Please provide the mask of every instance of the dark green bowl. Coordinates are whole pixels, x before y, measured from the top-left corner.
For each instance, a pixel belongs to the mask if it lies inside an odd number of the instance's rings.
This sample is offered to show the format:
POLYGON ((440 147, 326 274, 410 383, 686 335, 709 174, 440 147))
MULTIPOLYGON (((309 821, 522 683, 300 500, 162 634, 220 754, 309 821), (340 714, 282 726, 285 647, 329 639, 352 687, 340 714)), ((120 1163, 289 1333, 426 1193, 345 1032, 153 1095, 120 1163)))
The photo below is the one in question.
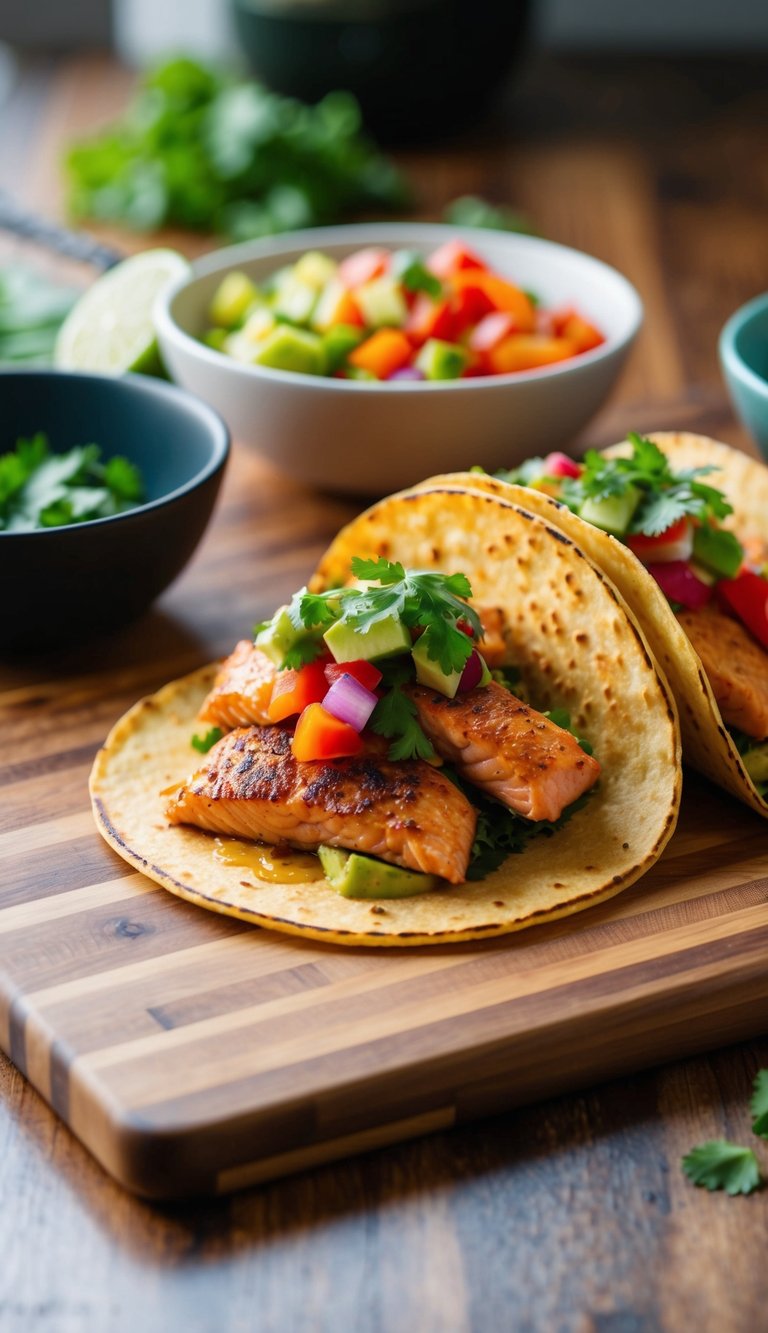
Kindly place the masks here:
POLYGON ((28 533, 0 532, 0 651, 34 650, 72 643, 133 620, 172 582, 190 558, 209 522, 229 450, 228 430, 214 411, 190 395, 170 385, 139 376, 116 378, 87 374, 32 370, 0 372, 0 454, 13 448, 18 437, 45 431, 54 452, 65 452, 77 444, 98 443, 105 457, 122 454, 140 467, 149 497, 145 503, 118 516, 28 533))

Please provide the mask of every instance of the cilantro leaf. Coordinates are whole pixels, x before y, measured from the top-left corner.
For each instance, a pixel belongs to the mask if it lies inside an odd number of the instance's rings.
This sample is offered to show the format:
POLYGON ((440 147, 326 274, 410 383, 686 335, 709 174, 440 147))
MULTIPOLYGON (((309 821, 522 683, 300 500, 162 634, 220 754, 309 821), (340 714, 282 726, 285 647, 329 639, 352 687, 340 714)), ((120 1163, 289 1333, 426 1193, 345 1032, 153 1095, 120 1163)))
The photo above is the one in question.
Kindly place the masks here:
POLYGON ((215 726, 207 731, 202 737, 195 734, 191 737, 190 743, 193 748, 202 754, 206 754, 223 736, 223 731, 219 728, 215 726))
POLYGON ((65 525, 114 515, 144 499, 144 486, 139 470, 125 458, 115 456, 102 465, 99 446, 92 444, 77 446, 64 453, 51 452, 46 435, 39 433, 29 439, 19 439, 13 451, 0 456, 0 530, 25 531, 65 525))
POLYGON ((369 725, 378 734, 394 740, 389 749, 389 758, 395 760, 418 758, 431 761, 435 756, 434 748, 418 722, 415 703, 403 693, 400 684, 393 684, 378 702, 371 716, 369 725))
POLYGON ((712 1191, 722 1189, 731 1196, 751 1193, 761 1185, 762 1181, 756 1157, 752 1150, 721 1139, 709 1141, 692 1149, 682 1160, 682 1168, 687 1178, 695 1185, 712 1191))
POLYGON ((286 652, 281 665, 281 670, 292 669, 298 670, 305 665, 314 661, 320 654, 324 647, 323 640, 307 636, 296 641, 286 652))
POLYGON ((752 1129, 755 1134, 763 1138, 768 1138, 768 1069, 760 1069, 757 1074, 754 1083, 754 1091, 750 1103, 750 1110, 753 1117, 752 1129))
POLYGON ((353 557, 351 563, 351 570, 354 577, 362 581, 371 581, 378 582, 383 585, 401 582, 405 576, 404 567, 398 562, 391 562, 382 557, 367 559, 359 557, 353 557))

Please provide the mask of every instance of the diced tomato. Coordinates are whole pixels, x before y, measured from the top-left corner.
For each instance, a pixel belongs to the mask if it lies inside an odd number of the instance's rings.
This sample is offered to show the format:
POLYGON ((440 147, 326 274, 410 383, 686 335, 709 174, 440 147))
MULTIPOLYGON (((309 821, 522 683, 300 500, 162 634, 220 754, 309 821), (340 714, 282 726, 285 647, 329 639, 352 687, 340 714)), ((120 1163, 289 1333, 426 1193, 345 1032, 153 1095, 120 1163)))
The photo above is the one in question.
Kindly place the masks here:
POLYGON ((408 363, 413 355, 413 346, 406 334, 395 328, 383 328, 378 330, 352 351, 347 358, 351 365, 374 374, 379 380, 384 380, 408 363))
POLYGON ((338 270, 338 276, 341 282, 348 288, 354 288, 383 275, 388 271, 390 260, 390 253, 384 250, 371 247, 357 251, 340 262, 338 270))
POLYGON ((581 476, 583 468, 579 462, 559 451, 553 451, 544 459, 547 475, 560 478, 565 477, 577 479, 581 476))
POLYGON ((435 301, 428 294, 420 293, 414 303, 405 325, 405 332, 415 347, 419 347, 431 338, 452 341, 453 327, 450 299, 435 301))
POLYGON ((382 672, 370 661, 362 659, 354 661, 341 663, 330 662, 324 668, 326 680, 330 686, 344 674, 350 675, 366 688, 372 691, 376 689, 382 678, 382 672))
POLYGON ((469 347, 472 351, 482 354, 487 353, 514 330, 514 320, 508 313, 497 311, 483 317, 470 335, 468 342, 469 347))
POLYGON ((627 535, 626 543, 636 556, 645 564, 657 562, 661 563, 673 561, 689 561, 693 550, 693 529, 689 520, 683 517, 662 533, 654 536, 649 536, 641 533, 627 535))
POLYGON ((299 718, 291 744, 293 755, 298 762, 307 762, 315 760, 328 760, 356 755, 362 751, 364 743, 360 734, 350 725, 337 719, 318 702, 313 702, 306 707, 299 718))
POLYGON ((505 312, 513 317, 516 329, 522 332, 529 332, 534 329, 535 321, 534 307, 526 294, 513 284, 493 273, 468 270, 457 273, 453 279, 454 287, 484 294, 492 309, 505 312))
POLYGON ((593 349, 603 344, 605 339, 598 329, 587 321, 571 308, 552 313, 551 318, 552 330, 555 336, 564 337, 573 342, 577 353, 584 352, 593 349))
POLYGON ((744 570, 734 579, 725 579, 717 582, 717 592, 724 603, 746 626, 763 647, 768 648, 768 579, 753 571, 744 570))
POLYGON ((426 266, 430 271, 443 280, 450 278, 460 271, 469 269, 478 270, 484 270, 487 266, 475 253, 466 247, 459 240, 451 240, 446 242, 435 251, 426 261, 426 266))
POLYGON ((278 673, 273 684, 272 695, 267 711, 271 722, 279 722, 300 713, 310 704, 321 701, 327 692, 328 685, 324 672, 325 663, 321 661, 314 661, 297 670, 291 669, 278 673))
POLYGON ((490 298, 486 292, 477 286, 464 286, 459 288, 450 299, 450 308, 452 320, 454 341, 490 313, 494 308, 490 298))
POLYGON ((574 355, 573 345, 565 339, 548 337, 536 334, 513 334, 502 341, 487 355, 491 372, 498 374, 537 368, 568 359, 574 355))

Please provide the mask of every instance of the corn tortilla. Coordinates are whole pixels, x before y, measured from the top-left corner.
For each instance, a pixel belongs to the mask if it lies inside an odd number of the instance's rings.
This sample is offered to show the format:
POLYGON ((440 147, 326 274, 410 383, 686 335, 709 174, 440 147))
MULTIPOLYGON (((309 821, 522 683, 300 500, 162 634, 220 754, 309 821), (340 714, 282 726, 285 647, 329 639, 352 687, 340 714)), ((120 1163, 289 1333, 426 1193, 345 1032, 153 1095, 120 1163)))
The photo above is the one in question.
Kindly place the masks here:
POLYGON ((176 894, 204 907, 283 932, 336 944, 386 946, 452 943, 506 933, 575 912, 605 899, 637 880, 657 859, 676 826, 681 787, 679 730, 674 702, 639 630, 613 587, 569 539, 535 515, 494 496, 439 490, 386 499, 342 529, 321 562, 312 586, 329 586, 349 578, 351 556, 384 554, 409 566, 467 573, 479 605, 503 607, 508 620, 510 657, 521 670, 526 689, 538 707, 565 706, 593 746, 604 773, 589 802, 552 836, 540 836, 482 881, 437 889, 416 897, 375 903, 341 898, 325 881, 285 884, 256 882, 252 875, 213 860, 211 834, 166 823, 160 792, 199 767, 189 743, 198 711, 216 668, 205 668, 140 702, 117 723, 96 760, 90 782, 95 815, 101 834, 132 865, 176 894))

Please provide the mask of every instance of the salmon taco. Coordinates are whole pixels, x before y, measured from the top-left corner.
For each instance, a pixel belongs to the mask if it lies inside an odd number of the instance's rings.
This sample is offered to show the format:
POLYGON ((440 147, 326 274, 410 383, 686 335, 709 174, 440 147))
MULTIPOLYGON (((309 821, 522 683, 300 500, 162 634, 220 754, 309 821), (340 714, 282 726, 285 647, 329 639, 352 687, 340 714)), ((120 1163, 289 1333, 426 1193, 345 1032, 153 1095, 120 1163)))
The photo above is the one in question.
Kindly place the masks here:
POLYGON ((439 482, 503 496, 526 505, 573 540, 612 579, 641 626, 676 696, 681 722, 685 760, 762 815, 768 817, 768 469, 754 459, 707 437, 682 432, 659 432, 645 438, 637 434, 601 453, 589 451, 579 463, 559 453, 526 461, 520 468, 487 477, 480 469, 424 482, 428 488, 439 482))
POLYGON ((680 800, 679 729, 673 697, 637 624, 614 587, 573 542, 538 516, 499 497, 439 488, 385 499, 341 530, 311 580, 218 667, 205 668, 137 704, 114 728, 95 762, 90 787, 99 831, 126 860, 176 894, 207 908, 285 932, 342 944, 391 946, 453 942, 501 934, 578 911, 627 888, 655 862, 674 830, 680 800))

